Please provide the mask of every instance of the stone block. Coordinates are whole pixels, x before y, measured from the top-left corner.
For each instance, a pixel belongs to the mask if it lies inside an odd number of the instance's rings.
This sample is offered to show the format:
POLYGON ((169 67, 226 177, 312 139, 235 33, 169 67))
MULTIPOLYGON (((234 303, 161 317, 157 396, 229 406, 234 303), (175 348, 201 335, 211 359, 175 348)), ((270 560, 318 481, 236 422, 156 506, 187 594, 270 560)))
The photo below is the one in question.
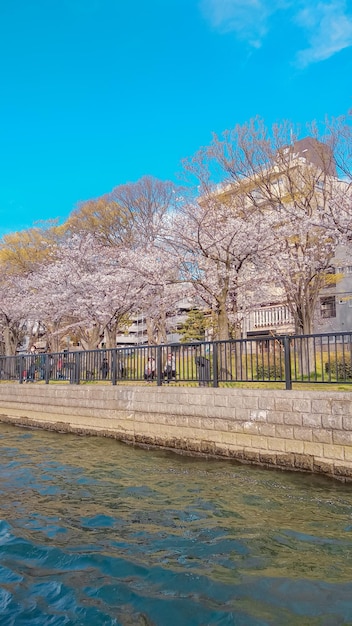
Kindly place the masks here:
POLYGON ((256 422, 266 422, 267 420, 267 411, 263 410, 251 410, 249 416, 249 420, 256 422))
POLYGON ((270 437, 275 437, 275 426, 276 425, 272 424, 258 423, 260 424, 257 424, 258 429, 258 433, 263 436, 270 437))
POLYGON ((303 442, 303 446, 304 454, 313 456, 322 457, 322 458, 325 456, 324 451, 324 445, 326 445, 327 444, 322 444, 315 442, 303 442))
POLYGON ((236 393, 232 392, 236 392, 239 390, 231 390, 232 393, 230 393, 229 392, 227 403, 228 408, 233 408, 238 409, 243 408, 243 398, 236 393))
POLYGON ((251 440, 251 446, 254 448, 262 450, 266 450, 268 447, 268 439, 265 437, 257 435, 252 435, 251 440))
POLYGON ((244 396, 242 399, 242 406, 243 408, 252 409, 254 410, 259 408, 258 407, 259 402, 258 399, 258 395, 253 394, 253 396, 244 396))
POLYGON ((320 456, 326 459, 339 460, 343 460, 345 457, 344 451, 344 447, 343 445, 323 444, 324 452, 323 454, 319 455, 320 456))
POLYGON ((201 443, 201 452, 207 454, 214 454, 215 450, 215 444, 213 443, 215 442, 202 440, 201 443))
POLYGON ((271 394, 270 396, 266 394, 264 395, 259 395, 258 400, 258 406, 259 410, 263 410, 271 412, 271 411, 275 410, 275 399, 271 394))
POLYGON ((195 453, 200 453, 201 451, 201 442, 196 440, 192 440, 191 444, 192 446, 192 451, 197 452, 195 453))
POLYGON ((334 463, 333 473, 340 479, 345 477, 348 481, 352 481, 352 464, 340 464, 334 463))
POLYGON ((304 443, 305 442, 292 439, 291 440, 287 439, 285 441, 285 449, 287 453, 302 454, 303 454, 304 448, 304 443))
POLYGON ((261 464, 264 464, 270 466, 275 466, 276 464, 276 454, 272 453, 267 453, 259 452, 259 460, 261 464))
POLYGON ((218 445, 215 446, 215 451, 214 451, 216 456, 224 457, 228 457, 229 455, 229 451, 227 447, 225 445, 225 447, 218 444, 218 445))
POLYGON ((342 428, 342 416, 340 415, 322 415, 322 424, 323 428, 332 429, 336 429, 341 430, 342 428))
POLYGON ((235 413, 234 414, 234 409, 229 409, 226 407, 217 406, 215 407, 207 407, 206 413, 209 418, 226 419, 231 419, 234 417, 235 413))
POLYGON ((301 470, 312 471, 313 471, 313 457, 303 454, 295 454, 294 457, 294 467, 301 470))
POLYGON ((268 422, 272 424, 283 424, 284 422, 284 415, 282 412, 274 411, 269 413, 268 422))
POLYGON ((201 418, 199 417, 192 416, 188 416, 187 420, 188 422, 188 426, 193 429, 197 429, 201 428, 201 418))
POLYGON ((229 422, 227 419, 223 419, 221 418, 219 419, 214 419, 214 428, 218 430, 225 431, 227 431, 229 422))
POLYGON ((305 427, 317 428, 321 428, 322 426, 322 418, 321 414, 311 413, 313 414, 303 414, 302 417, 302 425, 305 427))
POLYGON ((343 430, 339 430, 341 431, 333 431, 332 438, 332 443, 338 445, 346 445, 351 446, 352 444, 352 432, 343 430))
POLYGON ((352 420, 352 397, 351 400, 346 400, 336 399, 332 398, 331 405, 331 410, 332 414, 337 415, 341 415, 345 417, 350 417, 352 420))
POLYGON ((253 450, 249 448, 245 448, 243 452, 243 459, 245 459, 250 462, 257 463, 259 463, 260 459, 260 452, 258 451, 253 450))
POLYGON ((225 446, 237 445, 237 434, 235 433, 223 431, 222 433, 221 431, 221 440, 222 444, 227 445, 225 446))
POLYGON ((287 397, 275 397, 275 410, 280 412, 287 413, 287 412, 291 413, 293 409, 293 399, 289 398, 290 394, 287 394, 287 397))
POLYGON ((290 413, 285 413, 284 416, 284 424, 289 425, 298 426, 302 426, 302 415, 301 415, 297 413, 294 412, 290 413))
POLYGON ((249 422, 243 422, 243 432, 245 433, 258 434, 259 428, 259 424, 251 421, 249 422))
POLYGON ((302 413, 309 413, 311 410, 311 401, 310 399, 298 398, 293 398, 292 404, 292 408, 293 412, 302 413))
MULTIPOLYGON (((333 443, 333 438, 332 431, 326 429, 322 430, 315 428, 313 429, 312 430, 312 439, 314 442, 325 443, 333 443)), ((333 431, 336 432, 340 432, 338 431, 333 431)))
POLYGON ((293 427, 291 426, 276 424, 275 429, 275 436, 279 438, 281 438, 292 439, 294 436, 293 427))
POLYGON ((311 409, 313 414, 331 414, 332 412, 332 404, 331 399, 325 399, 322 398, 318 399, 312 399, 312 407, 311 409))
MULTIPOLYGON (((187 432, 187 439, 190 440, 195 441, 199 440, 201 436, 201 432, 197 429, 188 429, 187 432)), ((169 436, 172 431, 172 430, 166 431, 168 430, 164 430, 162 431, 164 436, 169 436)))
POLYGON ((240 461, 244 459, 244 453, 242 448, 238 448, 235 446, 229 446, 228 449, 228 455, 230 458, 240 460, 240 461))
POLYGON ((239 409, 235 409, 234 418, 232 418, 238 421, 249 421, 250 411, 247 409, 237 408, 239 409))
POLYGON ((343 428, 347 430, 352 430, 352 417, 344 416, 343 415, 342 424, 343 428))
POLYGON ((304 441, 312 441, 313 439, 313 431, 311 428, 301 427, 294 427, 294 439, 304 441))
POLYGON ((243 433, 237 433, 236 437, 236 441, 238 446, 249 447, 251 447, 251 441, 252 435, 243 433))
POLYGON ((269 451, 270 450, 272 450, 284 452, 286 451, 285 443, 286 445, 286 440, 275 437, 276 438, 268 438, 267 442, 269 451))
POLYGON ((228 396, 226 395, 214 393, 214 407, 227 407, 228 405, 228 396))
POLYGON ((344 457, 345 461, 347 461, 352 463, 352 447, 350 446, 345 446, 344 449, 344 457))
POLYGON ((334 467, 333 463, 329 462, 324 459, 315 457, 313 463, 313 471, 320 474, 325 474, 329 475, 333 473, 334 467))
POLYGON ((195 396, 194 400, 194 404, 198 406, 199 407, 210 406, 214 406, 214 401, 213 397, 209 396, 208 394, 204 395, 198 392, 197 396, 195 396))
MULTIPOLYGON (((211 432, 211 440, 216 443, 222 443, 223 439, 222 438, 222 434, 224 434, 220 431, 215 429, 212 431, 211 432)), ((207 436, 208 438, 208 433, 207 436)), ((188 437, 188 434, 187 435, 188 437)))
POLYGON ((205 418, 201 418, 201 428, 205 430, 213 430, 214 428, 214 419, 205 418))
POLYGON ((279 454, 279 452, 276 456, 276 460, 277 466, 279 466, 287 468, 293 468, 294 466, 295 456, 293 453, 279 454))

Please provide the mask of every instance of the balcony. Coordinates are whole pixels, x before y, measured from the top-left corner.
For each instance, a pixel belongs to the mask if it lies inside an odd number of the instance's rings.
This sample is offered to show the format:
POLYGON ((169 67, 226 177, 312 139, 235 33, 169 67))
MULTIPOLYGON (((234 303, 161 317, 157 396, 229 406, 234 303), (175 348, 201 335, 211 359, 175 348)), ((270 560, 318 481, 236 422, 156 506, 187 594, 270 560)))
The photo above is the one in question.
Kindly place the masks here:
POLYGON ((249 311, 244 321, 246 333, 253 333, 257 330, 263 331, 264 330, 273 331, 281 333, 286 332, 294 332, 294 322, 292 314, 291 314, 287 305, 271 305, 269 306, 265 306, 249 311))

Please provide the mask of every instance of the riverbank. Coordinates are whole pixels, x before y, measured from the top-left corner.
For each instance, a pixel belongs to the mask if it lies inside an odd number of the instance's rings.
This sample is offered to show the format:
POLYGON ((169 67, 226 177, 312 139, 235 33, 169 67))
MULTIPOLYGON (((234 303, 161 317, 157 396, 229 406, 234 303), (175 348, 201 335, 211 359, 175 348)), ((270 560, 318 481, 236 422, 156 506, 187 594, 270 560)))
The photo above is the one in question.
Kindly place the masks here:
POLYGON ((352 480, 352 399, 350 393, 298 390, 225 389, 205 387, 189 388, 162 386, 128 387, 124 386, 34 385, 2 384, 0 388, 0 421, 61 432, 111 437, 130 444, 159 447, 183 453, 233 459, 241 462, 328 475, 341 480, 352 480))

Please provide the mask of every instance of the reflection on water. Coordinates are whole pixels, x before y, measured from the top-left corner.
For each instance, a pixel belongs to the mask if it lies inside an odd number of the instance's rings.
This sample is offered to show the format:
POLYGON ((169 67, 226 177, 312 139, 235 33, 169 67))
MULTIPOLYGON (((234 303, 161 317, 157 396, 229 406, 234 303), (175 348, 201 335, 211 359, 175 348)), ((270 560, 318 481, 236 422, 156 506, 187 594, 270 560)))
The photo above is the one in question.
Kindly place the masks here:
POLYGON ((352 486, 313 476, 264 470, 218 461, 208 461, 131 448, 112 440, 24 430, 0 423, 0 626, 63 625, 113 625, 202 626, 210 624, 254 626, 271 625, 327 625, 352 624, 352 486))

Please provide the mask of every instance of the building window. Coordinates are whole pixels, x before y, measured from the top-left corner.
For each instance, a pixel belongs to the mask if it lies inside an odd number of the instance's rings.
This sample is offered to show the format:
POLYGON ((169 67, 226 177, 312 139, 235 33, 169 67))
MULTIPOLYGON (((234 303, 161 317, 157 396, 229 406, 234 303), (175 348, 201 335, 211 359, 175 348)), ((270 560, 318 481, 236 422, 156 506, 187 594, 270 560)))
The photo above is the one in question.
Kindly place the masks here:
POLYGON ((260 188, 255 188, 250 191, 250 198, 253 202, 257 202, 265 200, 264 199, 263 194, 260 188))
POLYGON ((330 297, 321 298, 320 302, 321 308, 321 317, 325 319, 327 318, 331 318, 336 317, 336 300, 335 296, 328 296, 330 297))
POLYGON ((352 272, 352 266, 350 265, 348 266, 342 266, 336 267, 336 272, 340 274, 351 274, 352 272))

